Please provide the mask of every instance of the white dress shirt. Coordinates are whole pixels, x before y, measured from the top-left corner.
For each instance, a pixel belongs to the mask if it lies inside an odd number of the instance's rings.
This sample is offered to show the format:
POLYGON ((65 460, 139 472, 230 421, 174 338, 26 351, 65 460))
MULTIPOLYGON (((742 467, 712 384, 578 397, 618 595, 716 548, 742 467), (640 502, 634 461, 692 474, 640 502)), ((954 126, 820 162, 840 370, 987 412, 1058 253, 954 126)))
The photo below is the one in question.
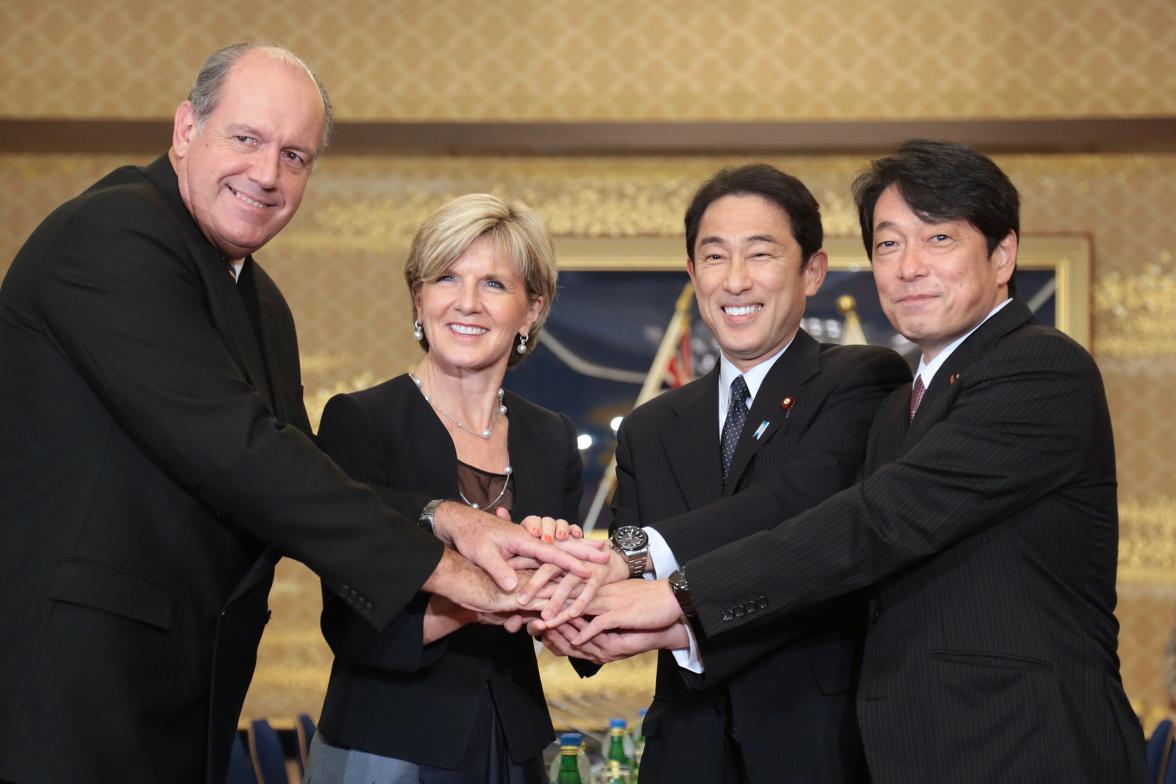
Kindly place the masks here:
POLYGON ((925 393, 929 389, 933 379, 938 370, 945 363, 947 359, 972 333, 1010 302, 1012 298, 1008 298, 991 310, 985 318, 938 353, 932 360, 928 361, 921 357, 919 365, 912 382, 912 387, 916 379, 922 378, 925 393))
MULTIPOLYGON (((749 410, 766 376, 779 358, 791 345, 791 340, 782 349, 745 372, 740 370, 723 355, 720 360, 720 372, 718 382, 718 437, 720 437, 729 406, 731 385, 741 373, 750 393, 746 403, 749 410)), ((646 525, 643 529, 649 537, 649 561, 653 573, 647 572, 642 576, 648 579, 659 579, 667 577, 680 566, 665 540, 653 527, 646 525)), ((703 667, 696 639, 692 629, 686 624, 689 641, 689 648, 673 649, 672 652, 679 666, 691 672, 702 673, 703 667)))

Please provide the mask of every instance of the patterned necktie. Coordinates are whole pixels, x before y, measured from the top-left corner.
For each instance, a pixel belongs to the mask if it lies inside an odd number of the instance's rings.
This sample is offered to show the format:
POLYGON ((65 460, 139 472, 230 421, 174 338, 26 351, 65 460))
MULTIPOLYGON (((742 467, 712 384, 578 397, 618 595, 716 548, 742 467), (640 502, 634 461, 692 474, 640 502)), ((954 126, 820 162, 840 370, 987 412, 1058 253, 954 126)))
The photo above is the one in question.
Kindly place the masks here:
POLYGON ((737 445, 746 420, 748 412, 746 402, 750 394, 744 378, 741 374, 731 383, 730 402, 721 435, 722 476, 725 483, 732 464, 737 445))
POLYGON ((910 420, 913 420, 924 396, 925 388, 921 376, 916 378, 912 391, 910 406, 910 420))

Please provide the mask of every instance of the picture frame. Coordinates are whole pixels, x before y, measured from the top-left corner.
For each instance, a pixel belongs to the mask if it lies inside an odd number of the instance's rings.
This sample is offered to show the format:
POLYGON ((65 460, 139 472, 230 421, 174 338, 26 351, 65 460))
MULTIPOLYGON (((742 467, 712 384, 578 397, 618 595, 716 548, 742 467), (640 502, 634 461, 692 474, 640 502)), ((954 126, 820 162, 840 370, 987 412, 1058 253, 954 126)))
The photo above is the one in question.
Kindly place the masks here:
MULTIPOLYGON (((607 528, 617 426, 639 400, 709 371, 718 360, 718 348, 692 302, 683 239, 664 237, 596 238, 564 237, 556 240, 560 274, 559 291, 549 319, 529 359, 507 375, 505 386, 530 400, 569 415, 575 424, 584 468, 584 499, 580 512, 585 527, 607 528)), ((879 304, 868 257, 857 238, 829 238, 825 245, 830 268, 820 292, 809 299, 801 327, 822 342, 865 342, 892 347, 917 367, 919 350, 892 329, 879 304)), ((1084 235, 1030 235, 1021 238, 1018 256, 1017 296, 1027 302, 1040 320, 1058 328, 1090 350, 1091 240, 1084 235)))

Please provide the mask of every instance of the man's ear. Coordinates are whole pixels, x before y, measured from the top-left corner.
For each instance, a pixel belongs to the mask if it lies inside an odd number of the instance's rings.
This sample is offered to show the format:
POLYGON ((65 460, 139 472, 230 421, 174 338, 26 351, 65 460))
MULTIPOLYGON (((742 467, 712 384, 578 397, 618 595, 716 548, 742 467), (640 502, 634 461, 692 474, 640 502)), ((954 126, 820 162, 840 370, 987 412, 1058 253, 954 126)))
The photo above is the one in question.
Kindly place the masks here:
POLYGON ((196 120, 193 108, 190 101, 185 101, 176 109, 173 128, 172 147, 177 157, 181 158, 185 156, 192 142, 192 138, 196 129, 196 120))
POLYGON ((826 276, 828 265, 828 257, 823 249, 814 253, 809 259, 802 273, 805 279, 804 284, 806 297, 812 297, 819 291, 826 276))
POLYGON ((1018 240, 1016 232, 1010 231, 992 252, 990 260, 995 264, 995 270, 998 285, 1006 287, 1015 270, 1018 251, 1018 240))

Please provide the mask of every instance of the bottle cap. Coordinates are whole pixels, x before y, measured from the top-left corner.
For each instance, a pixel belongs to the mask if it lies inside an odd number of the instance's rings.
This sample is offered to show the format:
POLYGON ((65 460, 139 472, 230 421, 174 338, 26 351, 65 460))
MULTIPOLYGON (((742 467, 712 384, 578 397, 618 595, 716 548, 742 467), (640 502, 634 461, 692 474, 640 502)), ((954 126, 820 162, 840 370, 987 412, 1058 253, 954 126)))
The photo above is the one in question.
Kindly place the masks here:
POLYGON ((582 741, 581 733, 575 732, 569 732, 559 735, 559 744, 562 746, 580 746, 582 741))
POLYGON ((638 710, 638 716, 644 718, 647 714, 647 708, 643 707, 638 710))
POLYGON ((625 729, 627 725, 626 720, 622 718, 612 718, 610 721, 610 729, 625 729))

